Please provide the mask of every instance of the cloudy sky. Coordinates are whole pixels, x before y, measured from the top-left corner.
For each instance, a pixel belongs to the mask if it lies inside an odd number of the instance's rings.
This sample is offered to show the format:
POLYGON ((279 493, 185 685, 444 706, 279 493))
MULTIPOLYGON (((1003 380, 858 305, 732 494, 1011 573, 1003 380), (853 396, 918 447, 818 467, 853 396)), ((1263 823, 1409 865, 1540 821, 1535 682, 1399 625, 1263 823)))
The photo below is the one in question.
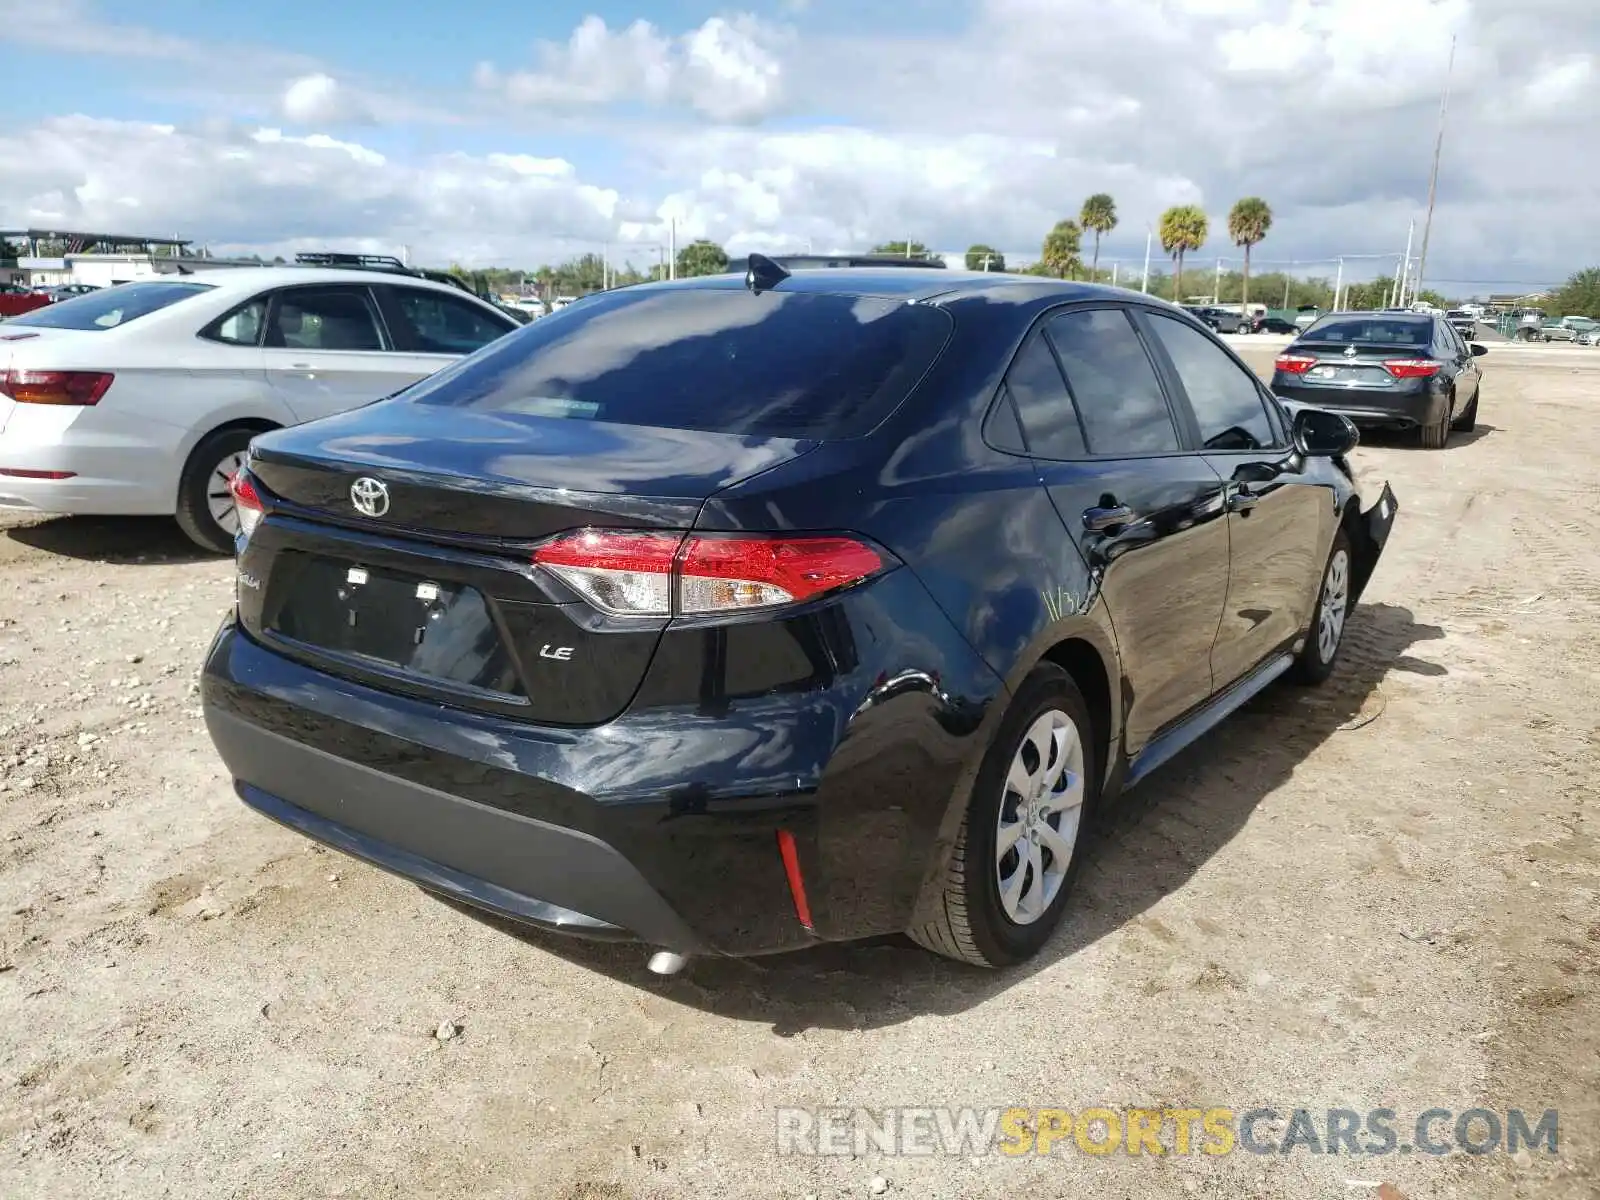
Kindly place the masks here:
MULTIPOLYGON (((1171 203, 1200 203, 1212 216, 1213 239, 1195 259, 1235 258, 1224 220, 1234 198, 1261 194, 1277 220, 1257 259, 1315 264, 1342 255, 1396 254, 1425 206, 1429 165, 1452 34, 1459 43, 1427 277, 1453 293, 1555 281, 1600 259, 1600 2, 1576 0, 757 0, 729 9, 683 0, 450 0, 274 0, 266 5, 192 0, 0 0, 7 119, 0 127, 0 224, 187 236, 219 250, 410 249, 414 261, 531 265, 621 243, 636 264, 654 260, 674 218, 680 240, 707 235, 735 251, 856 248, 909 236, 947 251, 981 240, 1030 261, 1050 224, 1099 189, 1115 195, 1122 220, 1102 252, 1133 270, 1143 258, 1146 227, 1171 203)), ((1351 259, 1346 271, 1367 278, 1394 264, 1351 259)))

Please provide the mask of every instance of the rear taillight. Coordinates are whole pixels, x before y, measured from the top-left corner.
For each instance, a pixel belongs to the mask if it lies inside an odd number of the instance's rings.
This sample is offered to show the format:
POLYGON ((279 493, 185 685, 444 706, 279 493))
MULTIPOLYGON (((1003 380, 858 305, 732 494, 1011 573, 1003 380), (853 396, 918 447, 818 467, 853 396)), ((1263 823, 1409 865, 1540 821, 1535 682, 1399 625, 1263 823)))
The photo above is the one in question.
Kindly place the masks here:
POLYGON ((233 475, 229 482, 229 488, 234 500, 241 533, 248 539, 265 515, 264 505, 250 476, 242 469, 233 475))
POLYGON ((19 403, 78 406, 94 406, 110 387, 114 378, 113 373, 81 371, 53 371, 14 369, 0 372, 0 392, 19 403))
POLYGON ((778 608, 799 603, 860 582, 880 572, 886 565, 878 552, 862 542, 842 537, 763 537, 586 530, 557 538, 536 551, 532 559, 606 614, 627 617, 714 616, 778 608))
POLYGON ((1402 379, 1431 377, 1439 372, 1443 364, 1432 359, 1397 359, 1386 360, 1381 364, 1394 377, 1402 379))
POLYGON ((1306 355, 1286 353, 1278 356, 1275 360, 1275 368, 1280 371, 1291 374, 1305 374, 1317 361, 1316 357, 1306 355))

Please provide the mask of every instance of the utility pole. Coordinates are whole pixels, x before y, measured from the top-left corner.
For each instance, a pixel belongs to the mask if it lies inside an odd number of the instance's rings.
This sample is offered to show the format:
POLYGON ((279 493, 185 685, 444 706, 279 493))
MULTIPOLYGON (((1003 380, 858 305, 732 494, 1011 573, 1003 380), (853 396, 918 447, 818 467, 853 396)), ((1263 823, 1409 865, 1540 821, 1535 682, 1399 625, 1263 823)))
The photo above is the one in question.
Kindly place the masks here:
POLYGON ((1285 277, 1284 298, 1282 306, 1286 311, 1289 305, 1290 294, 1291 278, 1286 272, 1285 277))
POLYGON ((1425 220, 1423 238, 1418 260, 1416 294, 1420 295, 1423 285, 1435 199, 1447 110, 1450 97, 1456 44, 1456 38, 1453 34, 1450 49, 1445 86, 1442 98, 1428 193, 1427 211, 1425 220))
POLYGON ((1338 265, 1336 275, 1336 281, 1333 293, 1333 302, 1332 311, 1340 311, 1341 307, 1340 300, 1340 296, 1342 288, 1343 260, 1342 257, 1337 260, 1338 265))
POLYGON ((1223 261, 1219 256, 1216 263, 1212 304, 1221 304, 1220 287, 1220 279, 1222 271, 1223 261))
POLYGON ((1153 239, 1153 231, 1147 228, 1147 239, 1141 287, 1141 292, 1148 294, 1148 287, 1153 239))
POLYGON ((1414 218, 1409 222, 1405 251, 1401 269, 1398 296, 1395 307, 1405 308, 1406 304, 1406 296, 1410 280, 1411 249, 1415 228, 1415 222, 1414 218))
POLYGON ((1119 264, 1117 261, 1113 261, 1112 266, 1112 271, 1111 286, 1114 287, 1118 286, 1118 270, 1119 264))
POLYGON ((676 279, 676 223, 675 218, 670 221, 667 272, 667 279, 676 279))

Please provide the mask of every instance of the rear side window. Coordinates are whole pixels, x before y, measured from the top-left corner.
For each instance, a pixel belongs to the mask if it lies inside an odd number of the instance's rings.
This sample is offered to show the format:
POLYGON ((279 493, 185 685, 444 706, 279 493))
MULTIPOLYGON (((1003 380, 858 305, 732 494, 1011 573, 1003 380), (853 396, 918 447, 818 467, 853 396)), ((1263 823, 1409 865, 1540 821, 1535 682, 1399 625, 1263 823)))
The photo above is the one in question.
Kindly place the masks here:
POLYGON ((425 289, 396 287, 390 291, 412 333, 412 349, 420 353, 463 355, 471 353, 501 336, 514 327, 510 321, 499 322, 468 301, 446 294, 425 289))
POLYGON ((1127 314, 1119 309, 1100 309, 1065 313, 1048 321, 1046 332, 1060 359, 1081 421, 1089 452, 1096 455, 1138 455, 1176 452, 1180 447, 1177 432, 1155 369, 1127 314))
POLYGON ((259 344, 268 306, 266 297, 258 297, 235 309, 213 323, 200 333, 203 338, 233 345, 254 346, 259 344))
POLYGON ((290 289, 280 293, 268 324, 266 342, 268 347, 331 351, 378 351, 386 349, 375 304, 367 289, 359 287, 309 287, 290 289))
POLYGON ((1071 458, 1084 456, 1086 449, 1076 410, 1054 355, 1042 334, 1036 334, 1024 345, 1007 375, 1006 384, 1013 398, 1032 453, 1047 458, 1071 458))
POLYGON ((155 280, 122 284, 74 297, 11 319, 6 323, 8 327, 24 326, 91 331, 114 328, 199 294, 212 290, 213 285, 203 283, 155 280))
POLYGON ((950 334, 951 318, 939 308, 878 298, 706 288, 622 291, 597 295, 535 322, 430 378, 406 394, 413 402, 481 411, 762 436, 845 438, 866 433, 906 397, 934 362, 950 334))
POLYGON ((1149 324, 1171 360, 1198 423, 1202 445, 1210 451, 1251 450, 1276 446, 1278 433, 1269 418, 1254 378, 1206 335, 1180 320, 1152 313, 1148 315, 1149 324))

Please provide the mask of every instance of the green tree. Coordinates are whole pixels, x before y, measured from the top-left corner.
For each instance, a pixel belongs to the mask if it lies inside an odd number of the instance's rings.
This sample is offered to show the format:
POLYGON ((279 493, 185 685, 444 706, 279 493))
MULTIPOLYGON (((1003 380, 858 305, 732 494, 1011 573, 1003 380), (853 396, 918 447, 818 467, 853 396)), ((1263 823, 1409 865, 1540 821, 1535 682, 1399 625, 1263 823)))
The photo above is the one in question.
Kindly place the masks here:
POLYGON ((1164 250, 1173 260, 1175 269, 1173 288, 1173 302, 1181 302, 1183 262, 1186 254, 1201 247, 1209 235, 1209 222, 1202 208, 1194 205, 1173 206, 1165 211, 1160 219, 1159 236, 1164 250))
POLYGON ((1081 230, 1078 224, 1070 219, 1063 219, 1056 224, 1044 239, 1040 263, 1058 278, 1066 278, 1069 272, 1075 273, 1081 266, 1081 230))
POLYGON ((728 269, 728 256, 720 245, 705 239, 698 239, 679 249, 676 259, 676 274, 681 277, 690 277, 725 273, 728 269))
POLYGON ((1579 315, 1600 320, 1600 267, 1593 267, 1577 271, 1558 289, 1551 295, 1546 311, 1556 316, 1579 315))
POLYGON ((1249 302, 1249 273, 1251 248, 1264 239, 1272 224, 1272 212, 1267 203, 1259 197, 1245 197, 1236 202, 1229 213, 1228 222, 1229 235, 1235 244, 1244 248, 1244 260, 1242 282, 1242 301, 1247 306, 1249 302))
POLYGON ((1118 222, 1114 198, 1107 193, 1096 193, 1085 200, 1080 215, 1081 227, 1094 232, 1094 247, 1091 268, 1091 278, 1098 278, 1098 259, 1101 237, 1114 229, 1118 222))
POLYGON ((965 254, 965 268, 973 271, 994 271, 1003 272, 1007 270, 1005 256, 986 244, 973 244, 965 254))
POLYGON ((914 241, 910 243, 903 241, 891 241, 874 246, 870 253, 891 255, 925 260, 931 262, 937 262, 943 265, 942 257, 933 253, 925 244, 914 241))

